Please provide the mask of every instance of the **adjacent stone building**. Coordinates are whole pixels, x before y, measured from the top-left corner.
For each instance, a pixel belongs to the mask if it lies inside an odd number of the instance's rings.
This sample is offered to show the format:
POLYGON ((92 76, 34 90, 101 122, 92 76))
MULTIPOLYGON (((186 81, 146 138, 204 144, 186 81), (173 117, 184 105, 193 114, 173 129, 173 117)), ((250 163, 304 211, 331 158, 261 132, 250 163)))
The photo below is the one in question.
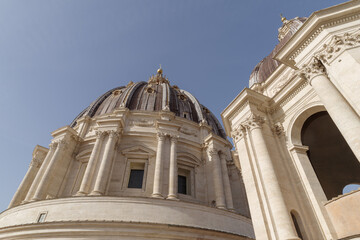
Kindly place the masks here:
POLYGON ((282 19, 283 23, 278 35, 279 43, 270 54, 257 65, 250 76, 250 87, 243 89, 222 113, 225 131, 214 115, 191 94, 170 83, 161 69, 146 82, 133 83, 110 90, 97 99, 78 115, 70 125, 55 131, 49 148, 36 146, 29 169, 7 209, 0 214, 0 239, 238 239, 281 240, 360 239, 360 189, 343 194, 343 187, 360 182, 360 0, 354 0, 349 2, 315 12, 308 18, 282 19), (236 150, 225 136, 232 138, 236 150))
POLYGON ((283 19, 283 25, 279 30, 279 43, 268 57, 264 58, 255 68, 250 78, 250 88, 245 88, 222 113, 222 117, 227 135, 232 136, 240 164, 249 203, 256 239, 360 239, 360 189, 343 195, 343 188, 347 185, 360 183, 360 6, 360 1, 351 1, 315 12, 308 18, 283 19))

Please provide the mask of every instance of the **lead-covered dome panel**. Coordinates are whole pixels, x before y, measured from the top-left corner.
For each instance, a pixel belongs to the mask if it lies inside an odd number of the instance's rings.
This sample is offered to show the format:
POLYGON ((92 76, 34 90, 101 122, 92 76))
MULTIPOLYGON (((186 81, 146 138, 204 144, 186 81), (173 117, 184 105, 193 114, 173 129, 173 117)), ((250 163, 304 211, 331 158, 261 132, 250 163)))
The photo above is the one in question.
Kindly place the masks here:
POLYGON ((117 109, 124 107, 134 111, 150 111, 154 112, 163 111, 170 111, 179 117, 185 118, 196 123, 205 122, 212 127, 213 132, 223 138, 226 138, 225 132, 217 119, 207 108, 200 104, 198 100, 190 93, 181 89, 174 85, 170 86, 168 79, 163 76, 161 68, 159 69, 157 74, 150 77, 149 82, 139 82, 135 83, 131 82, 126 86, 119 87, 112 89, 101 96, 97 99, 88 107, 81 112, 73 121, 70 126, 75 127, 78 119, 85 116, 94 117, 110 113, 117 109))

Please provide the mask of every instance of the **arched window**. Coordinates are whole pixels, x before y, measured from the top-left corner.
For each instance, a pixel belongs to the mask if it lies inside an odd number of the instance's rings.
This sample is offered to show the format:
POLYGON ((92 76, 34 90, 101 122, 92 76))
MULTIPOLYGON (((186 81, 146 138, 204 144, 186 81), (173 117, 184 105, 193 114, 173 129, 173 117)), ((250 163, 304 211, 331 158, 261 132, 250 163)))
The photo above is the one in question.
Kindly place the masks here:
POLYGON ((326 111, 322 111, 312 115, 304 122, 301 132, 301 136, 302 144, 309 147, 309 151, 307 153, 314 170, 326 196, 329 200, 339 195, 343 194, 343 188, 347 185, 355 182, 360 182, 360 166, 359 162, 353 153, 342 135, 326 111))

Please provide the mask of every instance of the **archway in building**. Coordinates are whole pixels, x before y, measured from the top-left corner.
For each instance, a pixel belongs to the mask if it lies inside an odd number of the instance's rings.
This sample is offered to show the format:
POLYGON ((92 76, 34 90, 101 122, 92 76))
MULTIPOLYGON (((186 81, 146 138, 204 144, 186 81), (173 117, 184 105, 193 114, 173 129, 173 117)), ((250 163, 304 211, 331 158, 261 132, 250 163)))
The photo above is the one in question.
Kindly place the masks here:
POLYGON ((345 186, 352 183, 360 183, 360 165, 358 161, 334 123, 327 112, 323 111, 312 115, 305 122, 301 130, 301 136, 302 144, 309 147, 308 156, 320 183, 328 200, 342 194, 345 186))

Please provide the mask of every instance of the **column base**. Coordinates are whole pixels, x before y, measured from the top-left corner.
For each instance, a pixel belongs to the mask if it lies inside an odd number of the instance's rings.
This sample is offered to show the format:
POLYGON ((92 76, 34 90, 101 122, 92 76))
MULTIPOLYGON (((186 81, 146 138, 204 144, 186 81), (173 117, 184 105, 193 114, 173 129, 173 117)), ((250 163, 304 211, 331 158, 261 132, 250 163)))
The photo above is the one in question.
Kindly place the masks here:
POLYGON ((172 200, 179 201, 178 197, 175 195, 167 195, 169 196, 165 199, 172 200))
POLYGON ((75 196, 85 196, 88 195, 84 192, 80 192, 80 191, 76 193, 75 196))
POLYGON ((164 197, 159 193, 153 193, 151 197, 154 198, 164 199, 164 197))
POLYGON ((228 209, 224 206, 216 206, 216 208, 226 210, 228 209))
POLYGON ((104 194, 98 191, 93 191, 88 195, 93 196, 101 196, 104 194))

